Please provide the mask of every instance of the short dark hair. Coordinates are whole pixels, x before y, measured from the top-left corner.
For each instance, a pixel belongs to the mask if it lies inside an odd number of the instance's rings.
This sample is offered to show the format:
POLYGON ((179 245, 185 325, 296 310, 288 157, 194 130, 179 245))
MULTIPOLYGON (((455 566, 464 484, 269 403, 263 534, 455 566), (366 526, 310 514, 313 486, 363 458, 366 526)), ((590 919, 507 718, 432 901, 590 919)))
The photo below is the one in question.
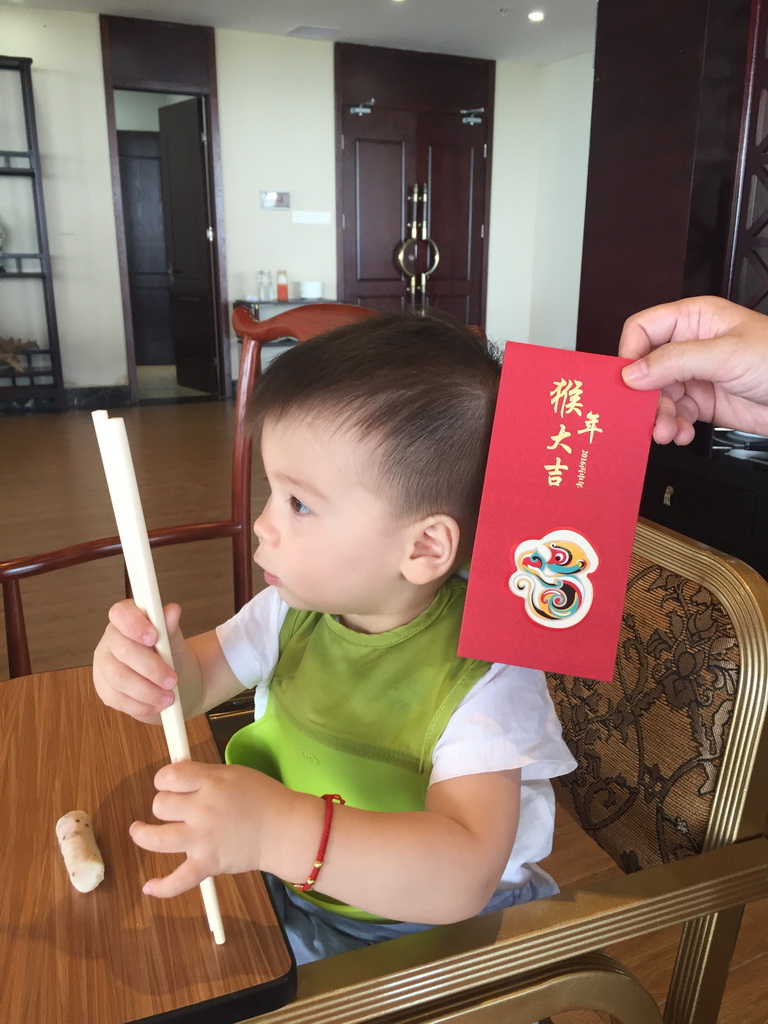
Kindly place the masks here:
POLYGON ((327 332, 292 348, 274 360, 259 378, 250 402, 247 424, 257 437, 266 421, 277 421, 289 415, 319 415, 341 430, 351 429, 375 451, 380 485, 397 514, 414 518, 437 513, 451 514, 471 537, 477 519, 500 374, 500 358, 481 338, 458 321, 444 315, 408 313, 365 318, 327 332))

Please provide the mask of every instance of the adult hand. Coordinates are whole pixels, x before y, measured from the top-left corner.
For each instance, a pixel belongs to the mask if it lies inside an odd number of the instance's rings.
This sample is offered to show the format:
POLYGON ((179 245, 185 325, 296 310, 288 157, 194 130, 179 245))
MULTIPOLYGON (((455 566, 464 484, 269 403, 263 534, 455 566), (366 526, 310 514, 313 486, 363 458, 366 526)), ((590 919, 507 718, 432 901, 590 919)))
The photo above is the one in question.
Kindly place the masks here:
POLYGON ((768 434, 768 317, 718 297, 703 296, 683 299, 649 308, 633 315, 625 323, 619 345, 619 356, 638 360, 623 369, 623 378, 630 387, 643 390, 661 388, 661 394, 653 436, 658 443, 687 444, 694 438, 694 422, 701 420, 746 432, 768 434))

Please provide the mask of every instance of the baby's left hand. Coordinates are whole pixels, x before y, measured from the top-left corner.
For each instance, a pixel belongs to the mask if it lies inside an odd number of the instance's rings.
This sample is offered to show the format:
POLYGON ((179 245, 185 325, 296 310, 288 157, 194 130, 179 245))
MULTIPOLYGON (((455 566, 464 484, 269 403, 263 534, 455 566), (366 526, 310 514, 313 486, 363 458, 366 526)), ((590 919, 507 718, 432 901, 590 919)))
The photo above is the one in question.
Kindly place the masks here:
POLYGON ((153 812, 157 818, 169 824, 152 825, 139 821, 132 823, 129 833, 136 844, 144 849, 157 852, 186 854, 186 860, 169 875, 148 881, 143 888, 144 893, 158 897, 172 897, 196 886, 206 877, 224 873, 236 873, 259 869, 268 820, 273 823, 290 799, 290 791, 271 778, 255 770, 238 765, 215 765, 184 761, 165 766, 158 771, 154 779, 158 792, 153 801, 153 812))

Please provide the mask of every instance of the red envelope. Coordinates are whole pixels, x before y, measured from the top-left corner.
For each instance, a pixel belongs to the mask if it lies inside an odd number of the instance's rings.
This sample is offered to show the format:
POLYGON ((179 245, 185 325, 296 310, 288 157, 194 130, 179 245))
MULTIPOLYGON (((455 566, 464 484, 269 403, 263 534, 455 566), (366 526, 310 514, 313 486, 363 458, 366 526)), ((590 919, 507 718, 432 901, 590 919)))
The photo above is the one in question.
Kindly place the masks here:
POLYGON ((507 343, 459 646, 459 655, 604 680, 612 679, 633 540, 659 392, 636 392, 624 385, 619 372, 629 359, 523 344, 507 343))

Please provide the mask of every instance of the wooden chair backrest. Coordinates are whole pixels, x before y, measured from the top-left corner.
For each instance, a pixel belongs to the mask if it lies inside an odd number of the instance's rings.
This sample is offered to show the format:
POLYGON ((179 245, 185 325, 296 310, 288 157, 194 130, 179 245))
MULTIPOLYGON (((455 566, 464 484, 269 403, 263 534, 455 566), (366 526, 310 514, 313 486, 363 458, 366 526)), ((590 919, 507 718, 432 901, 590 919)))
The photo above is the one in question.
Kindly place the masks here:
MULTIPOLYGON (((261 350, 264 343, 286 337, 304 341, 331 328, 376 314, 365 307, 344 304, 318 303, 291 310, 262 322, 254 320, 244 308, 238 306, 233 317, 234 329, 244 340, 236 397, 231 480, 231 515, 229 519, 149 529, 150 546, 154 548, 217 538, 229 538, 232 542, 234 604, 236 611, 252 597, 251 510, 251 479, 252 441, 243 428, 248 400, 260 371, 261 350)), ((29 577, 92 561, 122 554, 119 537, 112 536, 70 546, 56 551, 21 556, 0 562, 0 583, 2 587, 6 637, 11 678, 26 675, 32 672, 20 582, 29 577)))

